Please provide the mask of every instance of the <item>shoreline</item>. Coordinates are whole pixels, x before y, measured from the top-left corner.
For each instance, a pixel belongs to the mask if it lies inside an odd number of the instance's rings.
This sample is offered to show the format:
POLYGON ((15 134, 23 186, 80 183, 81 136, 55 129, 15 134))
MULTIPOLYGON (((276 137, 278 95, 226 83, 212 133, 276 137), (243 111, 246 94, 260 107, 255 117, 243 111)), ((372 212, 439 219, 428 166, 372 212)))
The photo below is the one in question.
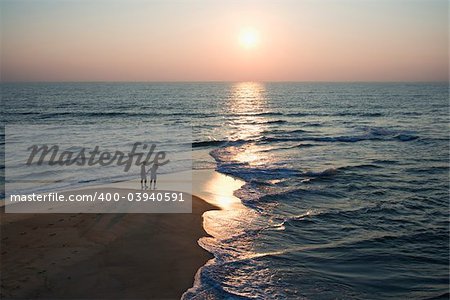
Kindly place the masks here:
POLYGON ((159 298, 180 299, 183 293, 192 286, 197 270, 213 256, 197 244, 200 237, 208 236, 202 225, 202 213, 217 208, 193 195, 193 214, 5 214, 1 213, 2 237, 1 257, 2 261, 2 299, 15 298, 51 299, 77 298, 116 299, 133 298, 138 299, 159 298))
MULTIPOLYGON (((193 287, 196 273, 214 256, 198 244, 199 239, 208 235, 204 228, 203 213, 220 208, 193 194, 192 201, 192 213, 168 214, 69 213, 65 214, 11 214, 1 213, 1 236, 2 282, 1 293, 2 299, 20 298, 49 299, 77 298, 118 299, 129 298, 142 299, 155 298, 180 299, 185 292, 193 287)), ((136 180, 112 184, 107 186, 136 184, 136 180)))
MULTIPOLYGON (((164 214, 82 213, 47 214, 11 214, 1 213, 1 241, 2 277, 1 297, 5 299, 17 298, 52 299, 76 298, 119 299, 127 298, 142 299, 156 298, 179 299, 188 291, 195 287, 196 274, 214 256, 199 244, 200 238, 211 237, 204 215, 207 212, 228 209, 230 204, 239 205, 241 200, 233 196, 233 192, 244 183, 211 169, 194 171, 192 187, 192 213, 164 214)), ((132 188, 137 186, 137 180, 114 183, 106 186, 114 188, 132 188)))

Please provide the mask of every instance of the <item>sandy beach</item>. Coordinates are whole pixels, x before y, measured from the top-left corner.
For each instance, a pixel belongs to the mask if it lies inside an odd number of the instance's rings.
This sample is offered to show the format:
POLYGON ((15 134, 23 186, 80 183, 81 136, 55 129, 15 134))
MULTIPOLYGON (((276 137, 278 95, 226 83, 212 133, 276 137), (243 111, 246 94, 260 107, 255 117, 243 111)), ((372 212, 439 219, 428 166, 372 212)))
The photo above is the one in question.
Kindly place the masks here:
POLYGON ((317 1, 269 0, 219 1, 185 0, 89 0, 0 0, 0 91, 2 123, 0 137, 0 300, 109 300, 168 299, 191 300, 354 300, 367 299, 450 300, 450 143, 449 0, 317 1))
POLYGON ((212 256, 197 244, 199 238, 207 235, 202 226, 202 218, 203 212, 217 208, 194 195, 192 214, 5 214, 1 213, 1 242, 2 280, 1 293, 2 299, 16 299, 20 298, 47 299, 77 298, 90 299, 179 299, 184 292, 193 285, 195 273, 212 256))
MULTIPOLYGON (((171 174, 163 174, 159 176, 158 191, 175 187, 179 191, 192 196, 192 213, 4 213, 4 206, 0 215, 1 227, 1 268, 2 276, 1 295, 2 299, 157 299, 180 299, 185 291, 193 287, 196 271, 214 256, 199 246, 200 239, 217 234, 216 226, 220 226, 219 218, 211 218, 211 213, 242 210, 242 202, 232 194, 245 183, 210 169, 187 171, 182 177, 171 174), (187 177, 191 180, 179 180, 187 177)), ((93 186, 74 190, 61 191, 62 195, 79 192, 87 193, 95 191, 128 193, 140 191, 140 183, 137 179, 102 185, 93 186)), ((195 155, 201 155, 212 162, 212 159, 206 151, 197 151, 195 155)), ((82 211, 91 211, 88 207, 82 211)))

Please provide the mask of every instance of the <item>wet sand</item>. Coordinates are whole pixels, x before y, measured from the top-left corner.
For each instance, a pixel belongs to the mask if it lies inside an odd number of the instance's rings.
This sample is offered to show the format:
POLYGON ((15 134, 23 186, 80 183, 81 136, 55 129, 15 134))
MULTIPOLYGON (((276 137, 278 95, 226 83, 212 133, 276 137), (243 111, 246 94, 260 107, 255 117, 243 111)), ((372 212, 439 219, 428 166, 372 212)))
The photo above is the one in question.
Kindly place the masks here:
POLYGON ((194 196, 192 214, 9 214, 1 213, 1 299, 156 299, 180 299, 183 293, 193 285, 195 272, 213 256, 198 245, 198 239, 207 235, 202 226, 203 212, 218 208, 194 196))

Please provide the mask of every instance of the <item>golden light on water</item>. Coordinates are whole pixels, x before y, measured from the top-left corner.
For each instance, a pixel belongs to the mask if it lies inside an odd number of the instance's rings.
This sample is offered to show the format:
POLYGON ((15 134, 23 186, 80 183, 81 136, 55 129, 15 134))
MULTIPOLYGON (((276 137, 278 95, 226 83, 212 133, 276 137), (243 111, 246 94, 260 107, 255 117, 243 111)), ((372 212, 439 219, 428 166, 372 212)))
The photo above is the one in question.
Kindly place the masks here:
MULTIPOLYGON (((267 129, 267 118, 263 114, 269 111, 268 110, 266 96, 266 89, 264 83, 254 82, 241 82, 235 84, 232 88, 229 103, 229 108, 231 112, 239 117, 231 121, 231 126, 233 131, 230 135, 236 140, 248 140, 257 139, 263 137, 264 133, 267 129)), ((233 159, 240 162, 252 164, 258 164, 259 156, 254 145, 250 144, 244 147, 240 147, 240 151, 237 151, 233 159)))
POLYGON ((265 89, 264 84, 255 82, 243 82, 235 84, 232 88, 229 104, 229 108, 233 114, 240 116, 237 119, 233 120, 231 125, 234 127, 233 138, 238 139, 251 139, 260 136, 262 132, 265 128, 264 124, 265 118, 259 114, 264 113, 266 108, 265 89))
MULTIPOLYGON (((205 230, 211 235, 219 239, 241 234, 246 230, 250 229, 253 222, 257 217, 256 211, 249 209, 242 204, 241 200, 234 195, 234 191, 239 190, 245 183, 244 181, 215 172, 208 174, 207 180, 202 182, 201 187, 202 195, 208 202, 221 208, 220 210, 209 210, 203 214, 205 230)), ((205 238, 200 239, 206 241, 211 238, 205 238)))
POLYGON ((234 179, 234 178, 216 173, 213 174, 202 188, 208 195, 208 200, 209 202, 218 206, 225 210, 229 210, 233 208, 238 208, 242 206, 241 202, 238 198, 233 195, 233 191, 240 189, 244 183, 243 181, 234 179))
MULTIPOLYGON (((266 89, 264 83, 256 82, 240 82, 233 85, 232 90, 232 95, 233 100, 238 101, 241 107, 239 108, 246 108, 242 106, 243 104, 250 108, 248 105, 252 105, 253 109, 260 110, 263 108, 266 101, 265 96, 266 89)), ((252 113, 252 111, 242 111, 248 113, 252 113)))
POLYGON ((245 163, 253 164, 258 160, 259 156, 250 149, 248 151, 240 152, 234 157, 235 159, 236 160, 245 163))

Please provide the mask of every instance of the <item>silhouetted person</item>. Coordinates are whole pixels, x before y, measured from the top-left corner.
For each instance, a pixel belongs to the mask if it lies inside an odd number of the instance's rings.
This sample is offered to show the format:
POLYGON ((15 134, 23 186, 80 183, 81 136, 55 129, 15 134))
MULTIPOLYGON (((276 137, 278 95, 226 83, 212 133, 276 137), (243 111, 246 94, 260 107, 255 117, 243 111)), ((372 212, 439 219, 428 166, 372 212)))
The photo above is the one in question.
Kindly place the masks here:
POLYGON ((150 175, 150 188, 152 188, 152 181, 153 183, 153 189, 156 189, 157 171, 157 170, 159 166, 156 162, 154 162, 150 170, 149 169, 150 175))
POLYGON ((145 167, 145 163, 142 163, 141 166, 141 188, 143 189, 147 188, 147 173, 145 167))

